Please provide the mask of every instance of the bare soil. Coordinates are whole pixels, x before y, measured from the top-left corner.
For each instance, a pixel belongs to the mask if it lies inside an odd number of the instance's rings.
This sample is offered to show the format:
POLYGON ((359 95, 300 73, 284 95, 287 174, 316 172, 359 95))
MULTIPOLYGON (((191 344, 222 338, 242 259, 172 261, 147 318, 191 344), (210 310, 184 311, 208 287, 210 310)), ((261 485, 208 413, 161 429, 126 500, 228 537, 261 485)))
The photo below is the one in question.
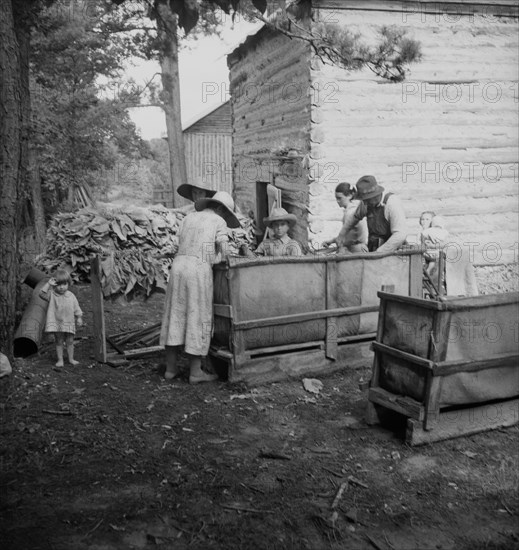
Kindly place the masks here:
MULTIPOLYGON (((136 361, 117 368, 96 363, 92 357, 90 294, 86 284, 74 288, 86 313, 86 327, 78 331, 76 351, 80 366, 55 369, 54 347, 50 342, 43 345, 38 355, 15 362, 13 376, 0 380, 1 442, 0 540, 3 550, 222 549, 359 549, 403 549, 519 549, 519 433, 518 426, 413 448, 406 446, 397 425, 394 430, 367 426, 363 419, 365 399, 357 384, 370 378, 371 364, 320 379, 325 384, 318 396, 307 392, 298 380, 251 388, 220 382, 191 387, 186 377, 167 383, 160 375, 162 357, 136 361)), ((145 302, 106 305, 108 334, 158 322, 164 297, 157 295, 145 302)))

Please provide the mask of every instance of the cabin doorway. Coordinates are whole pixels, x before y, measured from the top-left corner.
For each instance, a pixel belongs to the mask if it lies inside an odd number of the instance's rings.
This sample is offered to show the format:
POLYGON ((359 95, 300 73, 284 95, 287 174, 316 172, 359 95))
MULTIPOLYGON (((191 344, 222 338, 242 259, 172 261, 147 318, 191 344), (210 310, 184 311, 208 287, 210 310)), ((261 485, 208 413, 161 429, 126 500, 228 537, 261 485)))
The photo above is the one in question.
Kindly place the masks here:
POLYGON ((257 181, 256 184, 256 222, 258 230, 258 243, 268 236, 268 229, 263 220, 270 215, 273 208, 280 208, 282 205, 282 201, 281 190, 268 182, 257 181))

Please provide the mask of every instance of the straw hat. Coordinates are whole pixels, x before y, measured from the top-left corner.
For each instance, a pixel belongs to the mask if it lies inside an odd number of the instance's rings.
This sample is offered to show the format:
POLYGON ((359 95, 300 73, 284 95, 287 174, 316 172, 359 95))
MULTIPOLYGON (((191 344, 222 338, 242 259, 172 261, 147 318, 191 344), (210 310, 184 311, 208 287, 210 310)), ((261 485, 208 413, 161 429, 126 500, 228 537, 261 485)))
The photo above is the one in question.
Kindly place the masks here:
POLYGON ((212 197, 216 194, 216 190, 210 189, 207 184, 202 177, 193 178, 193 184, 182 184, 177 188, 177 192, 183 197, 192 201, 193 201, 192 193, 193 189, 196 189, 205 192, 207 197, 212 197))
POLYGON ((356 184, 357 192, 355 196, 355 199, 363 201, 380 195, 384 192, 384 187, 380 186, 377 182, 374 176, 368 176, 364 176, 359 179, 356 184))
POLYGON ((269 228, 271 224, 276 221, 286 221, 291 227, 297 222, 297 217, 293 214, 288 213, 284 208, 273 208, 271 213, 269 217, 264 218, 263 221, 269 228))
POLYGON ((195 202, 195 210, 200 211, 210 206, 224 206, 225 210, 222 215, 229 228, 236 228, 240 227, 240 223, 234 212, 234 202, 230 194, 224 191, 217 191, 212 198, 206 198, 200 199, 195 202))

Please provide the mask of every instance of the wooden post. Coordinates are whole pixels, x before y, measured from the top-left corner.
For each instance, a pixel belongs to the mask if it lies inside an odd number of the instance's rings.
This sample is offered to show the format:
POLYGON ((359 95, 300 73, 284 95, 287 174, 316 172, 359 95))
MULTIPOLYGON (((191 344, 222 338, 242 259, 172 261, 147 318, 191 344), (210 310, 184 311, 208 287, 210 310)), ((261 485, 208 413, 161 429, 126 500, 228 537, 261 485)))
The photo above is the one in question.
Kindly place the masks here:
POLYGON ((423 277, 422 254, 411 254, 409 257, 409 296, 413 297, 422 298, 423 290, 423 283, 422 281, 423 277))
MULTIPOLYGON (((335 309, 337 306, 336 292, 337 282, 337 266, 336 262, 326 262, 325 275, 325 287, 326 291, 325 308, 326 310, 335 309)), ((329 359, 336 360, 338 351, 338 321, 337 317, 326 317, 326 323, 325 346, 325 356, 329 359)))
POLYGON ((100 362, 106 363, 107 358, 105 325, 103 297, 101 285, 101 269, 99 256, 96 256, 91 263, 91 285, 92 295, 94 342, 94 355, 96 360, 100 362))

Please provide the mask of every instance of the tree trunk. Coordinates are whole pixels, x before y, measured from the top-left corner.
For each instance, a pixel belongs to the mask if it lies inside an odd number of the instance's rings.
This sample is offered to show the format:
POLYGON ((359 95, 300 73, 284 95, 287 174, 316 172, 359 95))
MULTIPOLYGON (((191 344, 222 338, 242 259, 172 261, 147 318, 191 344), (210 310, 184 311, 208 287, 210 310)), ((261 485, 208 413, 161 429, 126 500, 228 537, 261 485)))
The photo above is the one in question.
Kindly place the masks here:
POLYGON ((40 172, 36 155, 34 151, 31 148, 29 154, 30 176, 30 182, 32 209, 34 226, 35 252, 36 255, 43 253, 46 247, 46 228, 45 213, 42 193, 40 172))
POLYGON ((18 191, 18 232, 19 266, 32 266, 34 258, 40 253, 45 239, 45 226, 41 188, 35 151, 30 147, 31 125, 31 105, 29 75, 30 38, 30 22, 33 15, 33 2, 26 1, 22 3, 15 3, 13 12, 15 31, 20 53, 21 109, 22 120, 20 178, 22 184, 18 191))
POLYGON ((18 217, 18 191, 22 185, 22 112, 21 67, 19 47, 15 32, 15 26, 11 0, 0 0, 0 175, 0 343, 0 351, 12 358, 12 346, 15 318, 15 300, 18 277, 18 245, 17 241, 18 217))
POLYGON ((176 188, 183 183, 187 183, 187 176, 181 120, 181 105, 179 83, 178 58, 177 17, 171 10, 168 5, 159 4, 159 16, 157 22, 158 34, 160 46, 159 60, 161 65, 163 93, 163 107, 165 111, 170 163, 172 198, 171 203, 167 206, 176 207, 176 188))

